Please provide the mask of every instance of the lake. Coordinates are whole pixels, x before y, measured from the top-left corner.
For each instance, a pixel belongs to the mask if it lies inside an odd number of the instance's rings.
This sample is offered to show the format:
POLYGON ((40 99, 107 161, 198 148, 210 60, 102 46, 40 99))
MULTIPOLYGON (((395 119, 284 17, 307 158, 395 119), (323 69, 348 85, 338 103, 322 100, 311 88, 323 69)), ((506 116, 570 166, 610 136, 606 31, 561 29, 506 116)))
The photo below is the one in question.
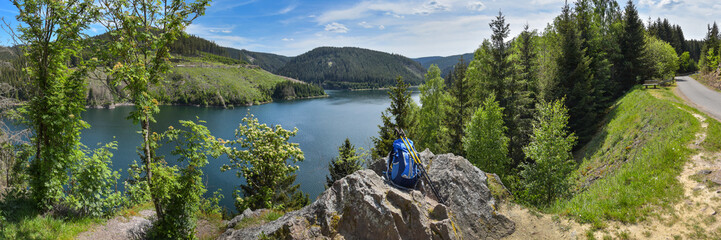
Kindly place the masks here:
MULTIPOLYGON (((380 114, 391 104, 386 91, 377 90, 371 91, 347 91, 327 90, 329 97, 323 98, 288 101, 282 101, 261 105, 228 109, 208 107, 178 106, 160 106, 160 112, 156 117, 157 122, 151 126, 153 131, 162 132, 170 126, 179 127, 179 120, 194 120, 198 118, 207 122, 206 126, 216 138, 235 139, 234 134, 242 119, 249 113, 255 115, 259 122, 271 125, 279 124, 286 129, 298 128, 298 134, 289 141, 299 144, 305 156, 305 161, 299 163, 296 182, 301 185, 300 190, 309 194, 312 201, 325 190, 325 178, 328 173, 327 166, 330 160, 338 154, 337 149, 347 137, 358 148, 370 149, 372 145, 370 138, 379 134, 377 125, 381 124, 380 114)), ((126 179, 128 166, 135 160, 141 162, 136 149, 142 142, 139 125, 133 125, 131 121, 126 119, 129 112, 133 110, 133 106, 120 106, 113 109, 87 109, 81 117, 92 126, 82 132, 82 142, 93 149, 100 143, 118 141, 118 149, 114 151, 113 168, 122 171, 122 180, 126 179)), ((221 172, 219 167, 229 162, 226 156, 216 159, 210 159, 210 163, 204 170, 208 190, 207 197, 220 188, 225 197, 220 204, 235 212, 232 195, 237 186, 244 182, 236 176, 234 171, 221 172)), ((165 155, 169 163, 174 163, 169 153, 169 148, 163 148, 158 151, 158 155, 165 155)), ((419 102, 418 92, 415 88, 412 97, 414 101, 419 102)))

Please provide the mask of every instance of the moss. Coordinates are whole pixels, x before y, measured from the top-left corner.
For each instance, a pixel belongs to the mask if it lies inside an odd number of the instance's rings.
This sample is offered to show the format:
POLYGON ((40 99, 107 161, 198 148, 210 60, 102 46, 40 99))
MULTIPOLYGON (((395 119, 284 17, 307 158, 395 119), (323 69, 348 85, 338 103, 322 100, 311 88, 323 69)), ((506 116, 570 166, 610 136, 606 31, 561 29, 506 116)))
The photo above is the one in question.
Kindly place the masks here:
POLYGON ((513 196, 510 193, 500 181, 492 174, 490 174, 486 173, 487 179, 487 185, 493 197, 499 200, 500 201, 507 200, 511 200, 513 196))
POLYGON ((338 228, 341 216, 336 214, 337 213, 333 213, 331 219, 331 230, 335 231, 336 233, 338 230, 338 228))

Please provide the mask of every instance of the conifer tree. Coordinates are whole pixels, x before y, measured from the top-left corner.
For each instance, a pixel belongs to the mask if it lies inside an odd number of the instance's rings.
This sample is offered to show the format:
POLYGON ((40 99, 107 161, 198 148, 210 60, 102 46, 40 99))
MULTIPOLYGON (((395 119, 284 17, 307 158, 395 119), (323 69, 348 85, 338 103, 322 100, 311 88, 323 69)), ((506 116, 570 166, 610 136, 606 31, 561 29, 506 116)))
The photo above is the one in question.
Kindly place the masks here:
POLYGON ((591 84, 590 59, 586 56, 585 52, 581 47, 581 40, 573 19, 568 4, 563 8, 563 12, 557 21, 557 30, 561 38, 561 45, 562 55, 557 59, 558 69, 556 80, 556 86, 552 92, 554 100, 566 98, 565 103, 569 110, 570 120, 570 124, 572 131, 583 137, 590 137, 595 117, 593 97, 591 84))
POLYGON ((440 74, 440 70, 437 65, 432 64, 425 76, 425 84, 420 86, 420 94, 421 108, 419 112, 419 119, 418 130, 416 136, 416 144, 421 149, 429 148, 433 152, 442 152, 444 139, 447 135, 443 125, 443 113, 447 112, 445 103, 447 96, 444 80, 440 74))
POLYGON ((465 123, 469 120, 471 113, 471 105, 470 101, 472 94, 470 85, 465 75, 467 67, 462 57, 448 76, 449 82, 453 82, 451 89, 449 90, 450 96, 447 101, 449 112, 447 113, 444 121, 448 130, 449 137, 446 148, 448 152, 458 155, 463 155, 462 139, 464 134, 465 123))
POLYGON ((513 161, 512 166, 516 166, 522 162, 526 157, 521 148, 528 144, 531 127, 531 123, 533 116, 533 109, 536 101, 538 89, 537 86, 537 73, 538 69, 536 43, 533 41, 538 37, 536 31, 530 31, 527 24, 516 40, 515 55, 515 71, 512 77, 514 89, 510 91, 511 95, 510 101, 512 109, 506 112, 504 118, 508 120, 508 136, 510 140, 509 145, 509 156, 513 161))
POLYGON ((700 67, 703 72, 707 72, 715 70, 718 66, 718 57, 720 52, 719 49, 721 46, 721 35, 719 35, 719 29, 715 21, 712 26, 709 26, 706 38, 704 40, 704 44, 701 52, 701 56, 699 62, 700 67))
POLYGON ((361 156, 357 154, 355 146, 351 144, 350 140, 347 137, 344 142, 338 149, 339 155, 331 161, 328 165, 329 172, 329 176, 326 176, 326 186, 328 187, 332 186, 334 182, 340 179, 357 171, 362 169, 362 163, 361 156))
POLYGON ((413 102, 411 98, 411 90, 409 89, 410 85, 404 82, 402 77, 398 77, 395 86, 390 88, 388 92, 389 97, 391 100, 391 104, 381 115, 383 125, 379 125, 379 137, 373 137, 372 140, 374 144, 373 153, 372 157, 375 159, 387 156, 391 149, 392 142, 396 139, 395 128, 405 129, 409 134, 411 139, 413 136, 413 131, 409 128, 415 125, 414 113, 418 107, 413 102))
POLYGON ((623 30, 618 43, 623 60, 617 68, 618 73, 616 75, 619 79, 621 88, 619 93, 617 95, 629 89, 639 81, 639 77, 644 70, 644 66, 642 58, 642 54, 644 42, 644 27, 633 2, 629 0, 626 6, 624 15, 623 30))

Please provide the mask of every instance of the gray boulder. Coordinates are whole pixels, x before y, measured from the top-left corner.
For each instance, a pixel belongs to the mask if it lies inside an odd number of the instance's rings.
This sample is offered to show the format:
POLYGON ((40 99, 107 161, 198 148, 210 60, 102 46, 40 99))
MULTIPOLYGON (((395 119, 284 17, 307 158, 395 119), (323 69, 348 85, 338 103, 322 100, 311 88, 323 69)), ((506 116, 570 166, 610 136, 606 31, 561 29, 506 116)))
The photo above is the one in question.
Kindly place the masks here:
POLYGON ((258 226, 237 230, 230 228, 218 239, 256 239, 262 235, 286 239, 496 239, 512 234, 516 225, 504 216, 497 214, 494 209, 495 201, 486 185, 487 175, 470 164, 466 159, 449 154, 435 156, 428 151, 421 153, 422 160, 428 168, 428 173, 446 204, 439 204, 435 197, 426 183, 419 185, 419 190, 404 191, 389 185, 384 178, 372 170, 361 170, 335 182, 332 186, 319 196, 315 202, 297 211, 291 212, 275 221, 258 226))

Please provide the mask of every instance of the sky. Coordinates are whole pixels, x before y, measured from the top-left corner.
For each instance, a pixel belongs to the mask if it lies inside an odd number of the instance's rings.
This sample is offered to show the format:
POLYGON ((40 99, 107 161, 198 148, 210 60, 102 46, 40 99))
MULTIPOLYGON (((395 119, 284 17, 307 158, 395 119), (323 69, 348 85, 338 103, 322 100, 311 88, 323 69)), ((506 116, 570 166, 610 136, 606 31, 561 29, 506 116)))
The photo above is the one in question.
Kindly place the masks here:
MULTIPOLYGON (((189 33, 213 41, 222 46, 272 53, 288 56, 295 56, 321 46, 358 47, 399 54, 413 58, 431 56, 446 56, 472 52, 492 33, 488 24, 501 10, 510 26, 512 37, 517 35, 527 23, 531 29, 543 30, 561 10, 565 1, 559 0, 364 0, 359 1, 339 0, 213 0, 205 15, 197 19, 185 30, 189 33)), ((633 0, 645 24, 649 18, 668 18, 670 23, 682 26, 686 39, 703 39, 707 31, 707 24, 721 20, 721 0, 633 0)), ((14 26, 17 9, 6 0, 0 2, 0 16, 14 26)), ((103 33, 103 28, 95 23, 88 32, 92 35, 103 33)), ((0 45, 10 45, 8 34, 2 31, 0 35, 0 45)), ((618 2, 623 9, 626 3, 622 0, 618 2)))

